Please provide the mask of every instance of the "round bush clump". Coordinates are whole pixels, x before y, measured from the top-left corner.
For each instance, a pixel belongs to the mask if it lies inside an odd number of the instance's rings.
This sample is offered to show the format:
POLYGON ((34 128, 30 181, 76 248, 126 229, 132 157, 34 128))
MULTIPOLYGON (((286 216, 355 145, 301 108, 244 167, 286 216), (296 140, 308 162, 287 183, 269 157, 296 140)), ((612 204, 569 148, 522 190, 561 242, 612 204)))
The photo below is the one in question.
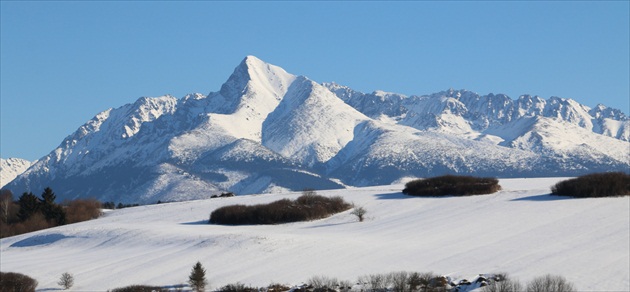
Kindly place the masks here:
POLYGON ((443 196, 463 196, 489 194, 499 191, 501 187, 498 183, 498 179, 485 177, 481 178, 469 176, 464 176, 446 175, 432 178, 414 180, 407 183, 403 192, 405 194, 415 196, 426 196, 430 197, 443 196))
POLYGON ((324 218, 349 209, 353 206, 346 202, 340 197, 326 197, 314 194, 314 192, 308 192, 294 200, 284 199, 266 204, 253 205, 249 206, 243 205, 231 205, 222 207, 215 210, 211 213, 208 223, 212 224, 233 225, 279 224, 284 223, 314 220, 324 218))
POLYGON ((598 173, 581 176, 576 178, 562 181, 554 185, 551 189, 552 195, 563 196, 569 196, 582 198, 593 197, 609 197, 630 196, 630 175, 622 172, 612 172, 608 173, 598 173))

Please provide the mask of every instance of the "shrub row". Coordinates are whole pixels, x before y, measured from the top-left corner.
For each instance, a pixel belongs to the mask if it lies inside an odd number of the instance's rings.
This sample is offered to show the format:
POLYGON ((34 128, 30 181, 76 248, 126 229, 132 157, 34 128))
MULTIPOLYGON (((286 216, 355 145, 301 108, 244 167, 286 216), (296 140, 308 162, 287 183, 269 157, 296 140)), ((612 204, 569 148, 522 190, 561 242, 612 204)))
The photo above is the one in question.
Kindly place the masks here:
POLYGON ((462 176, 446 175, 432 178, 414 180, 407 183, 403 192, 405 194, 415 196, 464 196, 471 195, 490 194, 496 192, 501 189, 496 178, 480 178, 469 176, 462 176))
POLYGON ((464 279, 455 284, 450 278, 429 272, 420 273, 416 272, 399 271, 385 274, 371 274, 358 277, 355 284, 349 281, 341 281, 334 277, 318 276, 311 277, 304 285, 293 287, 281 285, 271 285, 267 287, 256 287, 246 286, 241 283, 229 284, 214 291, 227 292, 281 291, 312 292, 324 292, 335 291, 344 292, 351 291, 384 292, 388 291, 399 292, 425 292, 468 291, 473 290, 483 292, 571 292, 577 291, 572 283, 568 282, 564 277, 550 274, 534 278, 524 286, 517 280, 510 279, 506 273, 481 275, 473 282, 464 279))
POLYGON ((523 291, 530 292, 573 292, 577 291, 574 285, 566 280, 564 277, 556 275, 547 274, 547 275, 536 277, 530 281, 524 286, 517 280, 510 279, 509 277, 504 277, 503 279, 496 281, 492 281, 482 288, 480 292, 519 292, 523 291))
MULTIPOLYGON (((573 292, 577 291, 574 285, 561 276, 547 274, 533 279, 524 286, 517 280, 510 279, 506 273, 501 273, 479 276, 474 284, 464 279, 455 284, 447 277, 437 275, 431 272, 420 273, 414 272, 399 271, 386 274, 371 274, 358 277, 356 284, 352 284, 350 281, 341 281, 336 278, 323 276, 315 276, 310 278, 305 285, 294 287, 278 284, 272 284, 266 287, 258 287, 246 286, 240 282, 224 286, 214 291, 227 292, 246 292, 265 291, 269 292, 284 291, 312 291, 316 292, 335 291, 343 292, 353 290, 354 285, 360 286, 360 291, 379 292, 383 291, 406 292, 467 291, 473 284, 477 287, 483 287, 479 292, 518 292, 522 291, 533 292, 573 292)), ((35 280, 23 274, 0 272, 0 291, 20 291, 29 292, 34 291, 39 283, 35 280)), ((155 286, 141 285, 132 285, 124 287, 112 289, 111 292, 155 292, 169 291, 169 289, 155 286)), ((184 287, 177 287, 177 292, 184 287)))
POLYGON ((161 287, 142 285, 131 285, 129 286, 113 289, 109 292, 166 292, 170 290, 161 287))
POLYGON ((314 220, 324 218, 351 208, 351 204, 347 203, 340 196, 332 197, 326 197, 315 194, 314 191, 306 192, 295 200, 284 199, 270 203, 247 206, 248 205, 234 205, 226 206, 216 209, 210 215, 209 224, 238 225, 277 224, 284 223, 314 220))
POLYGON ((608 173, 598 173, 581 176, 573 179, 562 181, 554 185, 551 189, 552 195, 563 196, 568 196, 584 198, 589 197, 607 197, 630 196, 630 175, 620 172, 612 172, 608 173))

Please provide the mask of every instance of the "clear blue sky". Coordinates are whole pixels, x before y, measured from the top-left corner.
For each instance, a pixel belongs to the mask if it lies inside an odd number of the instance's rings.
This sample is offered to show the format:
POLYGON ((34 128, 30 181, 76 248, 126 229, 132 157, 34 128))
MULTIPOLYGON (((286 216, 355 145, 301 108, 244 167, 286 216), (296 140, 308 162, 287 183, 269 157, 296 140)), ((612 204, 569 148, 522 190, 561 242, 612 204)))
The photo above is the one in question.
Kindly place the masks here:
POLYGON ((590 107, 600 103, 629 112, 630 88, 630 15, 629 1, 485 2, 213 2, 118 2, 114 1, 16 2, 1 1, 1 119, 0 154, 3 158, 18 157, 33 160, 46 155, 61 143, 64 138, 101 111, 133 102, 139 97, 169 94, 179 97, 195 92, 206 94, 217 90, 246 55, 254 55, 267 62, 283 67, 290 73, 306 76, 318 82, 336 82, 364 92, 382 90, 411 95, 429 94, 450 88, 471 90, 481 94, 504 93, 515 99, 522 94, 571 98, 590 107))

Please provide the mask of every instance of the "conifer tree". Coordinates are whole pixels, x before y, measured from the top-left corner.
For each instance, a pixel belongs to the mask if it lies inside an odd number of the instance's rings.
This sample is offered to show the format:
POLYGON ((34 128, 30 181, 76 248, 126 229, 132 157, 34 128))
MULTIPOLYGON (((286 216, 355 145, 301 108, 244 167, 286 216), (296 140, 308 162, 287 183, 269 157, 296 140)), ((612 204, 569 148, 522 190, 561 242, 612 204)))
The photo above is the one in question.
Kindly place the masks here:
POLYGON ((188 281, 191 286, 192 290, 198 292, 205 291, 205 288, 207 284, 207 281, 205 277, 206 270, 203 268, 202 264, 198 261, 193 267, 193 268, 190 275, 189 276, 189 281, 188 281))
POLYGON ((18 200, 18 202, 20 209, 17 216, 21 221, 25 221, 38 211, 39 211, 40 205, 39 199, 31 192, 27 193, 25 191, 18 200))
POLYGON ((48 204, 50 205, 54 204, 54 200, 56 199, 56 196, 50 187, 46 187, 44 190, 44 191, 41 196, 42 196, 42 201, 44 204, 48 204))
POLYGON ((51 188, 47 187, 44 191, 41 196, 42 197, 41 202, 41 209, 44 216, 47 221, 55 221, 57 225, 64 225, 66 220, 66 215, 64 209, 60 206, 54 203, 56 196, 51 188))

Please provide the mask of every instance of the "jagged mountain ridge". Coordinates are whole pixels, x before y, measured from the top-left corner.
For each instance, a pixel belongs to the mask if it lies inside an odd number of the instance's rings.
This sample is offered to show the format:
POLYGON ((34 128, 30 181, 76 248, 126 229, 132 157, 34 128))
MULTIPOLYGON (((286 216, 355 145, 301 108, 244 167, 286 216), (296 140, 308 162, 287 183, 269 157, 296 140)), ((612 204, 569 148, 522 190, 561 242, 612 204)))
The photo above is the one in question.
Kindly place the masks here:
POLYGON ((0 158, 0 189, 5 185, 10 182, 27 169, 33 162, 23 159, 19 158, 10 158, 4 159, 0 158))
POLYGON ((621 111, 600 105, 592 110, 572 100, 554 97, 548 100, 525 95, 515 101, 502 94, 481 96, 466 90, 450 90, 423 96, 408 96, 378 91, 368 95, 334 83, 319 84, 303 76, 297 76, 249 55, 239 65, 218 92, 190 94, 180 99, 170 96, 139 99, 134 103, 100 113, 64 140, 59 147, 36 163, 7 187, 18 193, 26 190, 39 191, 47 186, 53 187, 60 198, 95 197, 105 201, 142 202, 204 198, 226 189, 240 194, 299 190, 306 188, 339 188, 350 185, 360 186, 390 183, 406 177, 432 176, 448 173, 487 175, 503 177, 561 175, 575 175, 594 171, 629 170, 630 121, 621 111))

